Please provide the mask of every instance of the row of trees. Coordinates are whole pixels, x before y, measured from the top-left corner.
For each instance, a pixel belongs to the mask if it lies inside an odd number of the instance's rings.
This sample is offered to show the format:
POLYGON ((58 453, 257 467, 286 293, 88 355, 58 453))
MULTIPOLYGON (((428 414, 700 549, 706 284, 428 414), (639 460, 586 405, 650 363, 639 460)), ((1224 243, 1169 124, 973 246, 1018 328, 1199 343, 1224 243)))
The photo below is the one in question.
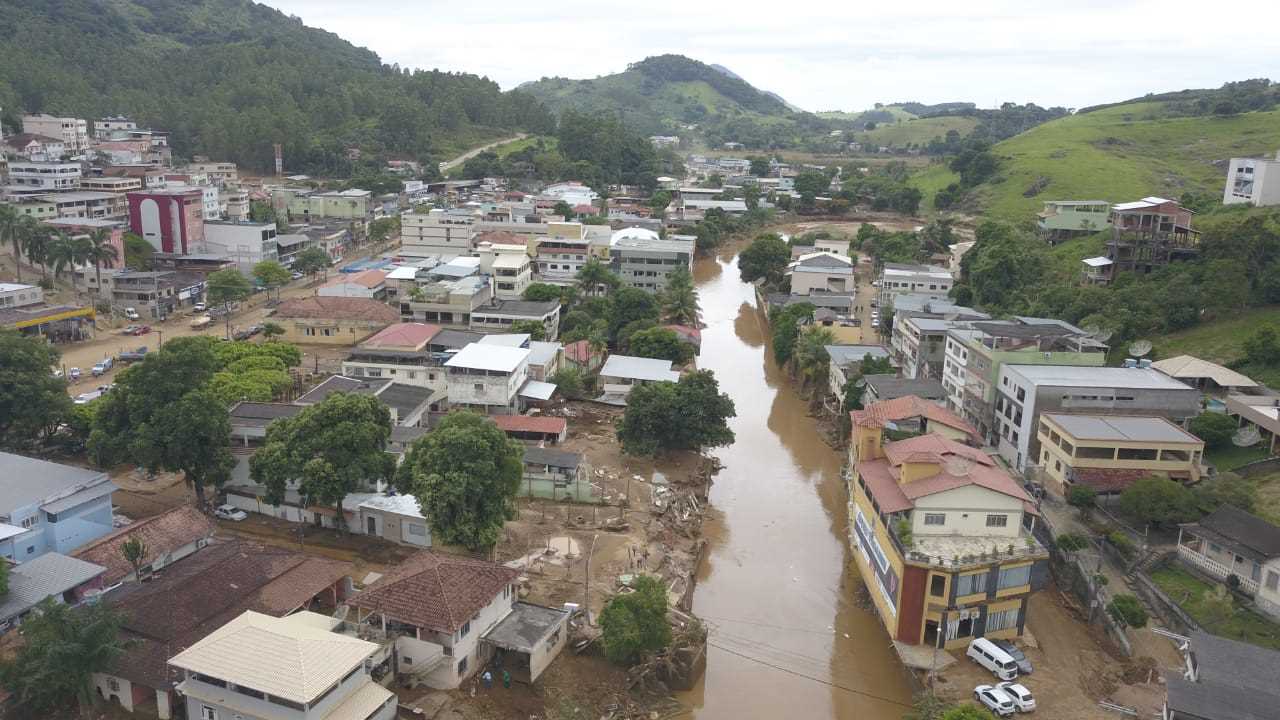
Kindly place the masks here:
POLYGON ((56 281, 64 270, 87 264, 94 265, 99 287, 101 283, 101 268, 104 264, 109 266, 119 259, 116 248, 110 244, 110 230, 98 229, 84 235, 71 235, 64 230, 51 228, 39 222, 32 216, 20 213, 14 204, 0 205, 0 244, 7 243, 13 251, 17 281, 22 282, 20 256, 40 266, 46 279, 44 284, 48 285, 47 272, 52 269, 56 281))

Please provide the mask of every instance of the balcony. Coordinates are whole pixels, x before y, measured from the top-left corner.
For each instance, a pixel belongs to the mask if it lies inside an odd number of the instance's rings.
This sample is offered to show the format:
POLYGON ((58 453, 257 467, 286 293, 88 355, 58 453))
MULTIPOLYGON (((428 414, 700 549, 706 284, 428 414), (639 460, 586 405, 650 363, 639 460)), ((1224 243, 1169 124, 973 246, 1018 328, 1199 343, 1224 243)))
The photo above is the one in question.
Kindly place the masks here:
POLYGON ((889 535, 895 547, 907 562, 952 571, 1019 561, 1049 558, 1047 549, 1037 541, 1029 530, 1022 528, 1016 536, 928 535, 909 535, 904 543, 895 522, 891 521, 889 525, 889 535))

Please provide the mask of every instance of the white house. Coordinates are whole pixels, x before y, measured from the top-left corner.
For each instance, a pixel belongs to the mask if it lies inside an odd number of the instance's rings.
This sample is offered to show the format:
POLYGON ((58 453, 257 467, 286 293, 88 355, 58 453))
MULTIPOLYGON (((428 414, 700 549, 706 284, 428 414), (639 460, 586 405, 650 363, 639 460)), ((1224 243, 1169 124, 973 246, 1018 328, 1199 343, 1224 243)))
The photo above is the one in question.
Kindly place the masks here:
POLYGON ((667 360, 618 355, 609 356, 599 374, 599 380, 606 400, 625 404, 625 399, 634 386, 658 382, 677 382, 680 377, 680 372, 672 370, 672 362, 667 360))
POLYGON ((879 301, 881 307, 893 304, 894 296, 902 293, 926 294, 936 299, 946 299, 953 285, 954 280, 949 270, 940 266, 885 263, 880 276, 879 301))
POLYGON ((450 406, 476 409, 485 413, 505 414, 518 412, 518 393, 528 379, 530 349, 482 343, 473 343, 463 348, 445 363, 450 406))
POLYGON ((376 269, 370 269, 355 273, 343 273, 317 289, 317 295, 324 297, 357 297, 381 300, 385 298, 388 292, 387 271, 376 269))
POLYGON ((796 295, 809 295, 815 292, 846 293, 852 292, 855 288, 854 264, 847 256, 820 251, 816 251, 802 255, 789 264, 786 273, 791 279, 791 294, 796 295))
POLYGON ((204 245, 207 253, 235 262, 241 273, 248 277, 252 277, 253 268, 257 263, 268 260, 278 261, 277 230, 274 223, 246 223, 211 221, 206 218, 204 225, 205 238, 204 245))
POLYGON ((1223 204, 1251 203, 1255 206, 1268 206, 1280 204, 1280 151, 1273 159, 1231 158, 1223 198, 1223 204))

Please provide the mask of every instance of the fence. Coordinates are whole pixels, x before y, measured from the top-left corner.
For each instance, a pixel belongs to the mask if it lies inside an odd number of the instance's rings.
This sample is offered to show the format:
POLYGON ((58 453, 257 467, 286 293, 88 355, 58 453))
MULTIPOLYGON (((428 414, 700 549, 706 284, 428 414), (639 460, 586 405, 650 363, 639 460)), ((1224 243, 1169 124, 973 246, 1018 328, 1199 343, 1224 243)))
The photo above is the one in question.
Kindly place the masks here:
MULTIPOLYGON (((1180 606, 1155 585, 1145 572, 1139 572, 1132 575, 1134 591, 1152 608, 1166 626, 1179 634, 1186 635, 1194 630, 1198 631, 1202 629, 1180 606)), ((1158 567, 1170 562, 1173 553, 1167 553, 1152 566, 1158 567)))

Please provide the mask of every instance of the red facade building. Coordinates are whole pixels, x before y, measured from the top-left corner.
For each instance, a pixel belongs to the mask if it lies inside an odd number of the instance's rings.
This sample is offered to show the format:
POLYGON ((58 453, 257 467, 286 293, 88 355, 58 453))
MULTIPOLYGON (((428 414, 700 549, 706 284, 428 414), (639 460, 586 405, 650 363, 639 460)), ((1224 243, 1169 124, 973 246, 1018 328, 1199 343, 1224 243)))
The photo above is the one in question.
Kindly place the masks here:
POLYGON ((187 254, 200 251, 204 244, 203 196, 200 188, 175 188, 138 191, 127 193, 130 230, 146 239, 156 250, 167 253, 187 254))

